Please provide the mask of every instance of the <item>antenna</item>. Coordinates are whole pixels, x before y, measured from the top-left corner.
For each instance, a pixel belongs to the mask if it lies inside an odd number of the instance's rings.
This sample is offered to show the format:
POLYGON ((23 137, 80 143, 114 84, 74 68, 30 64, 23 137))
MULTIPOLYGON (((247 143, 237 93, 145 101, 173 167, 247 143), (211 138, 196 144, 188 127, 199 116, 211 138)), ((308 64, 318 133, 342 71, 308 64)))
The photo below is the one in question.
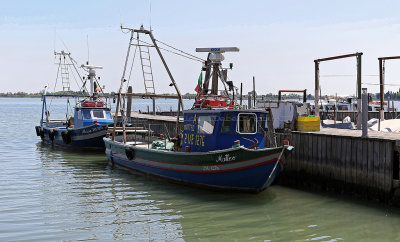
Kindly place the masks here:
POLYGON ((56 49, 56 28, 54 28, 54 47, 53 45, 54 49, 54 53, 56 49))
POLYGON ((149 17, 150 27, 150 31, 152 31, 152 29, 151 25, 152 27, 151 22, 151 13, 152 15, 151 11, 152 13, 151 9, 152 11, 151 4, 151 0, 149 0, 149 17))
POLYGON ((87 62, 89 65, 89 47, 88 34, 87 37, 87 47, 88 55, 87 62))

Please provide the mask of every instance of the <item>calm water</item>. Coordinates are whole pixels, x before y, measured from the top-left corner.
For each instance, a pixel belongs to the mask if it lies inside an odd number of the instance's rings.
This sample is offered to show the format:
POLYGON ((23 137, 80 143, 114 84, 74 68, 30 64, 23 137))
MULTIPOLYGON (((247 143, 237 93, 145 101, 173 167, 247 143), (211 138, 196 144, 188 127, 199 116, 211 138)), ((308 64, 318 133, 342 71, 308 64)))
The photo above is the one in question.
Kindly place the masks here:
MULTIPOLYGON (((292 241, 299 240, 336 241, 340 240, 393 241, 400 241, 400 210, 372 203, 358 202, 337 196, 310 193, 279 186, 274 186, 260 194, 235 194, 207 191, 176 185, 130 173, 125 170, 111 167, 103 153, 69 152, 43 145, 35 133, 34 126, 38 123, 41 106, 41 99, 15 98, 0 98, 0 165, 0 241, 39 240, 98 240, 187 241, 199 240, 206 241, 292 241)), ((138 107, 147 108, 146 100, 139 100, 138 107)), ((56 101, 53 105, 61 109, 65 105, 56 101)), ((163 100, 164 109, 174 104, 163 100)))

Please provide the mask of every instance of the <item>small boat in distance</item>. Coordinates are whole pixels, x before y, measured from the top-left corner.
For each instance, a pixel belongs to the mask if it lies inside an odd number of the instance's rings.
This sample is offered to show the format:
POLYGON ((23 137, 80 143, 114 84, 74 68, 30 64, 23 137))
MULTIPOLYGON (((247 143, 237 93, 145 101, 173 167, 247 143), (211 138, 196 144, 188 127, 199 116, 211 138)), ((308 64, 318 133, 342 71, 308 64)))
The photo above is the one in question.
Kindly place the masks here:
MULTIPOLYGON (((96 74, 95 69, 101 69, 102 67, 85 64, 80 67, 89 73, 86 79, 79 74, 77 70, 76 63, 69 53, 63 51, 59 53, 55 52, 55 56, 59 56, 59 62, 58 73, 60 73, 63 90, 60 94, 48 94, 46 89, 42 98, 42 113, 39 125, 35 127, 37 136, 40 136, 43 141, 52 145, 67 147, 78 149, 104 149, 103 137, 105 137, 109 125, 113 124, 113 118, 110 111, 110 106, 107 102, 107 98, 102 93, 96 74), (50 111, 52 102, 47 99, 61 98, 66 100, 67 108, 65 115, 66 119, 50 119, 50 111), (76 71, 76 75, 80 78, 83 84, 79 92, 75 93, 70 90, 70 85, 69 80, 70 70, 76 71), (72 111, 69 107, 70 99, 75 99, 75 104, 72 111), (86 81, 89 81, 89 92, 86 88, 86 81)), ((58 114, 59 117, 64 115, 58 114)))
MULTIPOLYGON (((128 136, 125 129, 122 136, 116 136, 115 125, 112 137, 105 137, 106 154, 111 163, 137 171, 167 179, 171 181, 181 183, 208 188, 249 192, 260 192, 269 187, 276 177, 283 169, 285 157, 293 147, 286 145, 270 148, 265 148, 264 135, 266 124, 266 110, 243 109, 237 103, 234 95, 229 95, 228 91, 237 92, 232 82, 227 81, 227 68, 222 68, 223 53, 230 51, 239 51, 239 48, 207 48, 197 49, 198 52, 208 52, 208 59, 204 62, 205 80, 203 85, 201 74, 198 80, 197 95, 192 109, 183 111, 184 115, 184 121, 181 134, 178 123, 182 101, 179 89, 165 62, 151 31, 142 29, 138 30, 123 28, 131 32, 129 47, 133 45, 132 42, 134 34, 144 34, 149 36, 171 79, 171 86, 175 87, 177 95, 168 97, 178 99, 178 110, 176 136, 172 138, 167 133, 157 140, 143 138, 138 141, 135 136, 128 136), (218 94, 218 82, 219 78, 223 84, 224 88, 221 95, 218 94), (211 90, 207 89, 212 78, 211 90)), ((164 95, 148 94, 136 94, 122 93, 123 81, 121 81, 121 85, 118 95, 117 107, 124 111, 121 98, 131 96, 161 97, 164 95)), ((126 61, 124 70, 126 69, 128 61, 126 61)), ((138 43, 137 48, 143 47, 138 43)), ((121 80, 125 80, 124 73, 121 80)))

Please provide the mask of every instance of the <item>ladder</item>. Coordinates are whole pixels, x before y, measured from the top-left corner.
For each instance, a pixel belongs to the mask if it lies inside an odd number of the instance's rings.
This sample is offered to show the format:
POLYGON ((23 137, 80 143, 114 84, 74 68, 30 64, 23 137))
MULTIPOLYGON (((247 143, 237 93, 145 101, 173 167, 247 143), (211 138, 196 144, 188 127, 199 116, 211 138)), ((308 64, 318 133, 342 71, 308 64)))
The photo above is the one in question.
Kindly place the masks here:
POLYGON ((151 61, 150 55, 150 51, 148 46, 144 46, 139 43, 139 39, 138 38, 138 43, 140 56, 142 69, 144 83, 145 91, 146 94, 155 94, 155 89, 153 77, 151 61))
POLYGON ((63 64, 60 60, 61 74, 62 81, 63 91, 70 91, 70 87, 69 74, 68 64, 66 62, 65 57, 64 55, 64 60, 63 64))

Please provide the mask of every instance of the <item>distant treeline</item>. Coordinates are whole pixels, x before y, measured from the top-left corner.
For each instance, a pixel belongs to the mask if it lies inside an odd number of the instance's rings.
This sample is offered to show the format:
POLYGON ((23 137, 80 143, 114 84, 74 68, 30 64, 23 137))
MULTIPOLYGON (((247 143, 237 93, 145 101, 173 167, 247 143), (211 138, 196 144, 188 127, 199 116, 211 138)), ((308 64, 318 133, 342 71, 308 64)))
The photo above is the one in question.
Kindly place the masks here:
MULTIPOLYGON (((15 93, 11 92, 6 92, 8 93, 0 93, 0 97, 41 97, 43 94, 43 92, 36 93, 16 92, 15 93)), ((302 95, 294 94, 284 94, 283 96, 282 94, 282 99, 302 99, 302 95)), ((264 98, 267 99, 278 99, 278 95, 277 95, 270 93, 265 95, 261 95, 257 94, 257 98, 260 99, 264 98)), ((187 93, 182 95, 184 99, 194 99, 196 96, 196 94, 187 93)), ((78 92, 69 92, 69 94, 78 95, 83 95, 86 93, 78 92)), ((66 94, 66 92, 65 92, 59 91, 61 92, 55 92, 53 93, 49 92, 46 94, 66 94)), ((115 95, 115 91, 110 93, 106 93, 103 95, 109 96, 111 97, 115 95)), ((307 97, 307 99, 314 99, 314 98, 310 93, 307 97)), ((248 96, 249 95, 243 95, 243 99, 247 100, 248 96)), ((170 94, 163 94, 166 95, 177 95, 172 93, 170 94)))
MULTIPOLYGON (((5 93, 0 93, 0 97, 41 97, 43 94, 43 92, 34 93, 18 92, 9 92, 5 93)), ((398 92, 389 91, 385 93, 384 98, 386 100, 390 99, 391 100, 400 100, 400 88, 398 92)), ((279 99, 277 94, 268 93, 263 95, 257 94, 257 99, 274 100, 279 99)), ((295 93, 288 94, 283 94, 282 97, 283 100, 288 99, 302 99, 303 96, 295 93)), ((194 99, 196 96, 196 94, 187 93, 182 95, 184 99, 194 99)), ((380 93, 370 93, 370 98, 376 100, 380 100, 380 93)), ((115 95, 115 91, 110 93, 105 93, 104 95, 112 97, 115 95)), ((307 95, 307 100, 314 100, 314 96, 310 94, 307 95)), ((70 92, 70 94, 82 95, 85 93, 79 92, 70 92)), ((53 93, 48 92, 48 94, 64 94, 66 93, 61 91, 53 93)), ((246 100, 248 99, 248 95, 243 95, 243 99, 246 100)), ((177 95, 172 93, 168 95, 177 95)))

